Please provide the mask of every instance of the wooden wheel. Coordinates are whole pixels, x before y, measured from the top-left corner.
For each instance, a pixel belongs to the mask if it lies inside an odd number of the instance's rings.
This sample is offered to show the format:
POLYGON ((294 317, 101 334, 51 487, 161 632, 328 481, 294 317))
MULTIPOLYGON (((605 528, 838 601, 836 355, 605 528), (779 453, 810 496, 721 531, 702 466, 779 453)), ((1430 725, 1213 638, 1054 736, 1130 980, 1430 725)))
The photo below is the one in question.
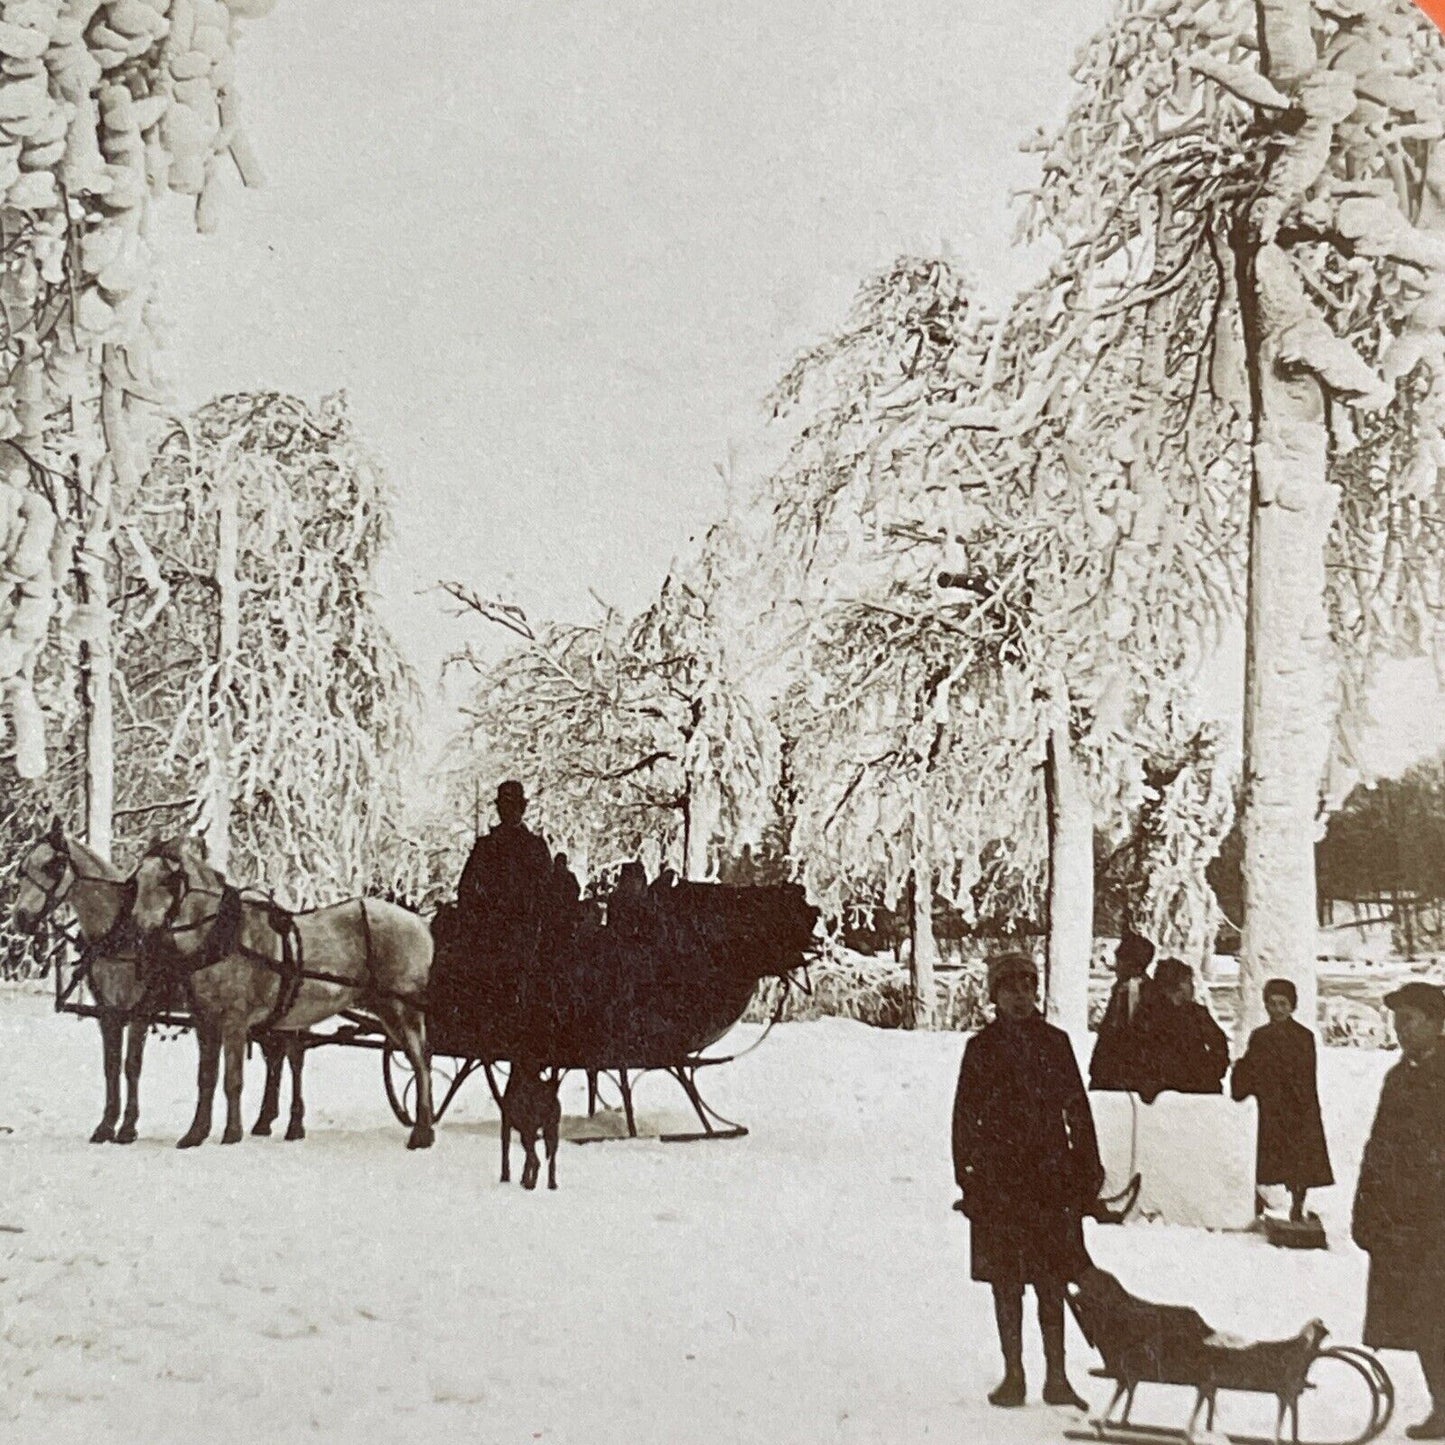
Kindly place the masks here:
MULTIPOLYGON (((398 1121, 409 1128, 414 1126, 417 1083, 416 1075, 405 1053, 389 1042, 383 1048, 382 1059, 383 1081, 388 1101, 398 1121)), ((472 1059, 457 1059, 447 1055, 429 1055, 433 1106, 433 1123, 439 1122, 463 1083, 478 1066, 479 1061, 472 1059)))

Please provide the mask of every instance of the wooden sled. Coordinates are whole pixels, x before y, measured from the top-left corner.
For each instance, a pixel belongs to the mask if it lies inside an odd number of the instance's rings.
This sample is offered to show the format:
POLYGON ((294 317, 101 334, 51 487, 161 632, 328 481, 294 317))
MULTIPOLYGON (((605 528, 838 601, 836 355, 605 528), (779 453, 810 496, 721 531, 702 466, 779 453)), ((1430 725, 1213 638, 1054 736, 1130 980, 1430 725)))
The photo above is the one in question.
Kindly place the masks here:
POLYGON ((1269 1243, 1275 1247, 1312 1250, 1328 1248, 1328 1240, 1322 1223, 1316 1214, 1308 1213, 1303 1220, 1296 1221, 1267 1214, 1262 1215, 1263 1230, 1269 1243))
POLYGON ((1066 1439, 1118 1442, 1125 1445, 1195 1445, 1203 1431, 1214 1432, 1217 1396, 1222 1391, 1270 1395, 1278 1402, 1273 1436, 1226 1435, 1233 1445, 1366 1445, 1385 1431, 1394 1411, 1394 1388, 1389 1376, 1373 1353, 1352 1346, 1325 1346, 1326 1327, 1316 1319, 1290 1339, 1269 1341, 1232 1340, 1212 1333, 1195 1312, 1183 1307, 1153 1305, 1128 1295, 1114 1282, 1116 1297, 1102 1299, 1077 1285, 1070 1285, 1067 1298, 1084 1336, 1103 1358, 1103 1366, 1091 1374, 1115 1381, 1115 1392, 1107 1408, 1084 1429, 1065 1431, 1066 1439), (1300 1434, 1299 1403, 1322 1361, 1341 1365, 1362 1383, 1369 1407, 1358 1433, 1341 1440, 1313 1439, 1300 1434), (1194 1408, 1184 1428, 1134 1423, 1130 1418, 1139 1385, 1147 1383, 1187 1386, 1196 1390, 1194 1408))

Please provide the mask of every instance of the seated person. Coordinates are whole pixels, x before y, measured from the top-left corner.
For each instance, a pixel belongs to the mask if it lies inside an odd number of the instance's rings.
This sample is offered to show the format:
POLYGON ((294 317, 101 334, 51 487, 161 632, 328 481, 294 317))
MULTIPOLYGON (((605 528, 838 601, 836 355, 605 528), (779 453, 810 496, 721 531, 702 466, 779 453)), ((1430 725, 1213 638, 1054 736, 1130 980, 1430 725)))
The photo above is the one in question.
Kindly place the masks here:
POLYGON ((1126 931, 1119 942, 1114 965, 1116 980, 1099 1027, 1090 1065, 1089 1085, 1092 1090, 1127 1091, 1136 1089, 1140 1082, 1142 1023, 1153 1002, 1154 982, 1146 974, 1155 953, 1153 944, 1137 933, 1126 931))
POLYGON ((616 884, 607 901, 607 928, 629 939, 638 939, 647 931, 650 915, 647 878, 643 865, 635 860, 622 865, 616 884))
POLYGON ((554 859, 551 885, 553 906, 563 913, 575 908, 580 901, 581 895, 580 885, 577 878, 570 869, 568 854, 559 852, 554 859))
POLYGON ((1224 1078, 1229 1066, 1228 1040, 1205 1005, 1194 1001, 1194 971, 1179 959, 1169 958, 1157 965, 1155 979, 1159 995, 1142 1020, 1140 1097, 1149 1103, 1163 1091, 1199 1094, 1222 1094, 1224 1078))

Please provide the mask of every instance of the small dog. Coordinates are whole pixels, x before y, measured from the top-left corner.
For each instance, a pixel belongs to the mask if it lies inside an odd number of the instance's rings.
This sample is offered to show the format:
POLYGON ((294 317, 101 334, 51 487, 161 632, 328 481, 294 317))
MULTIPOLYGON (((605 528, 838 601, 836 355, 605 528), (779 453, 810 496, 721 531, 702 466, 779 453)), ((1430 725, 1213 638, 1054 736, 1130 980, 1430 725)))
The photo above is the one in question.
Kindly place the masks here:
POLYGON ((556 1164, 561 1112, 557 1091, 559 1081, 556 1073, 549 1080, 540 1067, 529 1061, 513 1060, 501 1104, 502 1119, 501 1130, 502 1159, 501 1182, 509 1182, 511 1133, 515 1130, 524 1148, 525 1158, 521 1181, 525 1190, 535 1189, 541 1170, 535 1142, 540 1134, 544 1142, 548 1164, 548 1189, 557 1189, 556 1164))

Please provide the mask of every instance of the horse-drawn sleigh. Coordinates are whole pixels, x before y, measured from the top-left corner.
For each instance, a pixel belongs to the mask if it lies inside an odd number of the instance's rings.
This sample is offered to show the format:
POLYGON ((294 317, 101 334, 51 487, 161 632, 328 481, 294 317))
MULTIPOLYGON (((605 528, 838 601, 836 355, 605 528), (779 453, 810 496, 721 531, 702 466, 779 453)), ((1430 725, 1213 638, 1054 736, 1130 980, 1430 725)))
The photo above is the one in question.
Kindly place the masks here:
POLYGON ((79 923, 78 949, 55 963, 56 1011, 99 1019, 104 1047, 107 1104, 93 1141, 135 1139, 145 1032, 153 1023, 195 1030, 200 1048, 197 1113, 180 1146, 196 1145, 210 1133, 212 1100, 224 1049, 227 1117, 223 1143, 241 1138, 240 1098, 245 1049, 256 1040, 266 1056, 268 1083, 254 1133, 268 1133, 278 1113, 282 1063, 290 1061, 293 1090, 289 1139, 303 1136, 302 1061, 311 1048, 337 1046, 379 1051, 386 1098, 410 1132, 409 1147, 423 1147, 467 1078, 480 1070, 500 1108, 503 1092, 499 1078, 517 1059, 549 1072, 554 1083, 568 1070, 586 1070, 591 1107, 600 1078, 616 1080, 630 1136, 637 1133, 631 1087, 640 1073, 659 1070, 678 1080, 697 1115, 701 1131, 669 1138, 729 1137, 746 1132, 709 1109, 696 1086, 698 1070, 727 1060, 704 1052, 737 1023, 763 977, 787 978, 806 961, 817 915, 795 887, 744 889, 677 883, 640 922, 602 922, 593 901, 551 918, 521 957, 489 939, 484 923, 446 905, 429 927, 417 914, 380 899, 360 899, 301 914, 281 909, 267 896, 232 888, 191 841, 153 846, 129 878, 55 826, 21 861, 15 919, 29 929, 68 904, 79 923), (122 1052, 128 1089, 124 1117, 120 1108, 122 1052))

